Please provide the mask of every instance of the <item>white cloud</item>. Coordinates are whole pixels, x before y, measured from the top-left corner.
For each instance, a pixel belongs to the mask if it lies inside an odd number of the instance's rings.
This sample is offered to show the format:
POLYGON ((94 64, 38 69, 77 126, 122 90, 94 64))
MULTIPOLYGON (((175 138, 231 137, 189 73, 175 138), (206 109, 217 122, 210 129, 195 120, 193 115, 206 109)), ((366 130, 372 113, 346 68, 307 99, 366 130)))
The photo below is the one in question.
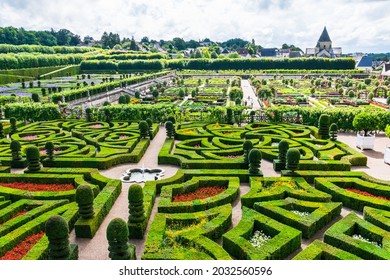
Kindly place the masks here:
POLYGON ((147 1, 125 0, 99 0, 95 1, 57 0, 38 0, 34 1, 20 0, 1 0, 0 5, 0 26, 13 26, 36 30, 53 28, 57 30, 61 28, 66 28, 82 36, 91 35, 99 39, 103 31, 119 33, 123 37, 133 36, 137 39, 147 36, 154 39, 171 39, 175 37, 181 37, 187 40, 209 38, 216 41, 221 41, 238 37, 249 40, 254 38, 258 44, 267 47, 280 46, 284 43, 295 44, 303 49, 314 46, 324 26, 326 25, 334 45, 343 47, 344 52, 359 51, 371 52, 390 51, 390 1, 382 0, 371 1, 367 0, 319 0, 315 1, 299 0, 199 0, 195 1, 183 0, 151 0, 147 1))

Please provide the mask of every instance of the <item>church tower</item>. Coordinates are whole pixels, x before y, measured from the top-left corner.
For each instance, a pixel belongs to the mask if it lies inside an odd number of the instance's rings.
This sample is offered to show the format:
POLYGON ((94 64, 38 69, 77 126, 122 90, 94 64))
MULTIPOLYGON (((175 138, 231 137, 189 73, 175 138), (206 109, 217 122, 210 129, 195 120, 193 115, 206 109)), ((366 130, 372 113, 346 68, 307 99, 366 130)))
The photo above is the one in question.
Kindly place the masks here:
POLYGON ((332 48, 332 42, 325 26, 324 29, 317 43, 316 48, 318 49, 317 52, 317 53, 323 50, 330 52, 332 48))

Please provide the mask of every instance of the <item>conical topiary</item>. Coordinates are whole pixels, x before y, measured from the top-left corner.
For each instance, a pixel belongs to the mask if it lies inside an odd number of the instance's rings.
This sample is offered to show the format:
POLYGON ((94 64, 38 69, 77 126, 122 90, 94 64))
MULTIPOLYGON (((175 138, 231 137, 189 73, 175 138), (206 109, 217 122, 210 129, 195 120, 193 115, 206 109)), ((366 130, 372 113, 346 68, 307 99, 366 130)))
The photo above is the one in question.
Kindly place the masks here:
POLYGON ((148 137, 149 133, 149 127, 147 122, 145 121, 140 121, 139 123, 139 127, 140 135, 143 139, 144 138, 148 137))
POLYGON ((256 149, 252 149, 249 153, 248 157, 249 163, 249 173, 252 175, 256 175, 260 174, 260 170, 262 155, 260 150, 256 149))
POLYGON ((326 140, 329 139, 329 132, 330 120, 330 116, 327 114, 322 114, 319 119, 318 126, 319 130, 318 131, 319 137, 326 140))
POLYGON ((69 229, 68 224, 64 218, 60 216, 57 215, 50 217, 47 221, 45 225, 45 232, 48 238, 49 242, 48 251, 49 259, 54 260, 65 260, 69 259, 70 254, 69 233, 69 229))
POLYGON ((300 152, 298 149, 294 148, 290 148, 287 152, 286 159, 286 166, 287 170, 289 170, 293 172, 298 169, 300 158, 300 152))
POLYGON ((125 221, 119 218, 115 218, 109 222, 106 232, 106 237, 108 241, 109 245, 108 249, 109 251, 109 256, 111 260, 128 260, 135 259, 134 252, 134 247, 133 249, 133 253, 131 252, 130 247, 128 243, 129 235, 129 231, 127 225, 125 221))
POLYGON ((75 199, 78 205, 79 209, 79 215, 84 219, 88 219, 92 217, 93 217, 94 213, 93 205, 94 199, 94 195, 92 190, 90 186, 88 185, 81 185, 77 187, 76 191, 76 195, 75 199))
POLYGON ((330 132, 330 140, 335 141, 337 140, 338 127, 336 123, 332 123, 329 130, 330 132))
POLYGON ((40 156, 39 149, 35 146, 31 145, 27 147, 25 151, 28 165, 28 170, 33 171, 39 171, 41 168, 40 160, 40 156))
POLYGON ((249 140, 245 140, 247 141, 244 141, 243 145, 244 157, 244 161, 247 165, 249 162, 248 156, 250 151, 253 147, 253 143, 249 140))
POLYGON ((287 152, 289 148, 289 143, 285 140, 281 140, 278 145, 278 158, 280 162, 285 164, 286 162, 286 158, 287 152))

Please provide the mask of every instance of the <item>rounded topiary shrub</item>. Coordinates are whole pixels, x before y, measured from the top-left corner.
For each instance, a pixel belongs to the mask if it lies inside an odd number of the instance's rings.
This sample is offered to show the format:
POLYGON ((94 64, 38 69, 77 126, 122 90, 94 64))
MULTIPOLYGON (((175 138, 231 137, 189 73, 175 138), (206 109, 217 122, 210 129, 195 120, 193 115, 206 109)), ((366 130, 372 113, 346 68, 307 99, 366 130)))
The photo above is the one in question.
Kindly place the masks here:
POLYGON ((262 156, 261 151, 257 149, 252 149, 249 153, 248 157, 249 165, 249 173, 253 175, 259 174, 260 173, 260 169, 262 156))
POLYGON ((129 204, 129 215, 128 222, 131 223, 139 223, 144 221, 146 217, 145 216, 144 206, 143 201, 143 189, 140 185, 136 184, 129 186, 128 196, 129 204))
POLYGON ((171 123, 174 124, 176 123, 175 117, 173 116, 168 116, 167 121, 173 122, 171 123))
POLYGON ((253 147, 253 143, 249 140, 245 140, 243 144, 244 158, 245 163, 249 163, 249 161, 248 156, 250 151, 253 147))
POLYGON ((40 160, 40 156, 39 149, 35 146, 31 145, 26 148, 25 152, 28 165, 28 170, 33 171, 39 171, 41 168, 40 160))
POLYGON ((330 116, 327 114, 322 114, 319 119, 318 125, 319 127, 318 133, 320 138, 323 139, 329 139, 329 132, 330 120, 330 116))
POLYGON ((294 172, 294 171, 298 169, 300 158, 300 152, 298 149, 294 148, 290 148, 287 152, 286 159, 286 166, 287 170, 290 170, 294 172))
POLYGON ((254 119, 256 112, 257 111, 251 111, 250 114, 250 122, 253 123, 254 123, 254 119))
POLYGON ((94 197, 93 191, 89 185, 81 185, 77 187, 76 192, 75 199, 78 205, 79 209, 79 215, 84 219, 88 219, 92 217, 93 217, 94 213, 93 205, 94 197))
POLYGON ((174 137, 175 134, 174 127, 173 123, 171 121, 167 121, 165 124, 166 132, 168 138, 170 138, 174 137))
POLYGON ((108 241, 109 245, 108 249, 109 251, 109 256, 111 260, 129 260, 134 259, 134 255, 133 257, 128 243, 129 236, 129 232, 128 227, 125 221, 120 218, 115 218, 109 222, 106 232, 106 237, 108 241))
POLYGON ((148 125, 149 129, 149 131, 148 131, 150 139, 153 139, 153 121, 149 118, 147 118, 146 121, 148 125))
POLYGON ((127 98, 123 95, 121 95, 118 100, 118 103, 121 104, 127 104, 126 99, 127 98))
POLYGON ((69 235, 69 229, 67 221, 61 216, 56 215, 51 217, 47 220, 45 226, 45 232, 48 238, 49 242, 48 251, 49 259, 54 260, 67 260, 70 254, 69 235))
POLYGON ((49 141, 47 143, 46 141, 45 147, 46 153, 49 160, 53 160, 54 156, 54 153, 55 147, 53 143, 54 142, 49 141))
POLYGON ((338 127, 336 123, 332 123, 330 127, 330 138, 332 141, 336 141, 337 139, 338 127))
POLYGON ((23 157, 21 157, 20 149, 21 151, 21 146, 20 142, 16 140, 12 140, 10 144, 11 154, 12 152, 12 160, 19 160, 23 157))
POLYGON ((139 124, 139 129, 141 137, 144 138, 148 137, 149 133, 149 127, 147 122, 145 121, 140 121, 139 124))
POLYGON ((281 140, 278 145, 278 158, 281 163, 285 163, 286 162, 286 158, 287 152, 289 148, 289 144, 288 141, 284 140, 281 140))
POLYGON ((0 139, 5 137, 4 132, 3 125, 0 121, 0 139))
POLYGON ((15 133, 16 133, 17 129, 16 124, 17 122, 15 117, 10 117, 9 122, 10 120, 10 132, 9 134, 11 135, 15 133))
POLYGON ((91 108, 87 108, 85 111, 85 117, 87 122, 91 122, 92 120, 92 110, 91 108))

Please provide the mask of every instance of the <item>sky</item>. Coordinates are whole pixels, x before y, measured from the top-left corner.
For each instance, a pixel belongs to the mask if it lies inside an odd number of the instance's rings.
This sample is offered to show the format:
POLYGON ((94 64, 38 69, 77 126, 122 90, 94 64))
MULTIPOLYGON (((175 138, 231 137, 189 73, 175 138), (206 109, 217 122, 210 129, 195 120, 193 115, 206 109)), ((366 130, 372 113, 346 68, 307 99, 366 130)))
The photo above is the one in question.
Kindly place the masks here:
POLYGON ((109 0, 0 0, 0 26, 22 27, 28 30, 45 30, 65 28, 82 37, 89 35, 99 40, 104 31, 118 33, 121 38, 134 36, 137 41, 145 36, 157 40, 167 40, 178 37, 188 40, 192 39, 197 40, 208 38, 219 43, 232 38, 241 38, 249 41, 254 39, 256 43, 264 47, 281 47, 283 43, 294 44, 304 50, 309 47, 314 47, 325 25, 326 26, 334 47, 343 47, 343 53, 360 52, 390 52, 390 0, 228 0, 109 0))

